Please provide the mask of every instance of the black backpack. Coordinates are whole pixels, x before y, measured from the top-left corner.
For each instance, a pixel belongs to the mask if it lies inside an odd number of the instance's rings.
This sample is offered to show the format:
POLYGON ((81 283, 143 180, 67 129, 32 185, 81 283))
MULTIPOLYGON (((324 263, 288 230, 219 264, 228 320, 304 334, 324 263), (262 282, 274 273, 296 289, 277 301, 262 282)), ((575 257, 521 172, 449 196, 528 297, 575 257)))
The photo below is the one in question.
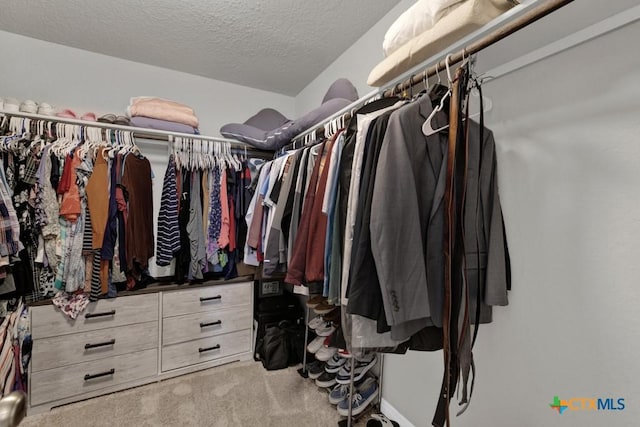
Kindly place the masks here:
POLYGON ((261 361, 265 369, 270 370, 274 370, 283 369, 301 362, 304 351, 304 324, 298 325, 292 324, 288 321, 281 321, 278 325, 268 327, 265 332, 264 336, 259 342, 256 347, 254 358, 261 361))

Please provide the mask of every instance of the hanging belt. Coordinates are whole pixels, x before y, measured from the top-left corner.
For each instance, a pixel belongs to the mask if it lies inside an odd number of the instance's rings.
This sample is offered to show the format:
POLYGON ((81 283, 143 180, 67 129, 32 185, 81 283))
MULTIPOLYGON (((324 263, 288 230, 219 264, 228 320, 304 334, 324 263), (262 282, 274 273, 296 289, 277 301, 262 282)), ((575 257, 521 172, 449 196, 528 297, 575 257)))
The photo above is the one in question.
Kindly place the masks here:
POLYGON ((462 325, 457 324, 464 297, 466 325, 468 325, 468 298, 464 274, 464 237, 463 230, 465 189, 466 179, 468 134, 465 130, 465 124, 462 120, 461 111, 466 93, 468 73, 465 66, 457 70, 451 97, 449 120, 450 124, 449 133, 446 184, 444 200, 445 206, 444 251, 445 266, 444 277, 443 336, 444 372, 440 396, 432 424, 437 427, 450 426, 449 403, 457 385, 460 365, 458 352, 461 339, 467 333, 464 320, 462 325), (459 325, 463 330, 459 335, 459 325))

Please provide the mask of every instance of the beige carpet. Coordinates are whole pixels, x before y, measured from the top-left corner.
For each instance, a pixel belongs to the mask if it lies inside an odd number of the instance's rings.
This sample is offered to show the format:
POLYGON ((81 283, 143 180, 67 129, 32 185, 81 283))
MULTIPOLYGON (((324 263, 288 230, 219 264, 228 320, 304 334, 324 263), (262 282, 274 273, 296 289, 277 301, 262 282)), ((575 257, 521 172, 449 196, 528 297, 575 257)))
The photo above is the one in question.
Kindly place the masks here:
MULTIPOLYGON (((277 371, 265 371, 260 363, 251 361, 234 363, 160 382, 56 408, 47 413, 29 416, 21 423, 20 427, 62 426, 66 427, 107 426, 134 426, 138 427, 167 426, 229 427, 325 427, 336 426, 341 417, 337 413, 334 406, 329 404, 327 393, 315 385, 313 381, 302 379, 294 368, 277 371)), ((367 423, 365 418, 355 426, 367 423)))

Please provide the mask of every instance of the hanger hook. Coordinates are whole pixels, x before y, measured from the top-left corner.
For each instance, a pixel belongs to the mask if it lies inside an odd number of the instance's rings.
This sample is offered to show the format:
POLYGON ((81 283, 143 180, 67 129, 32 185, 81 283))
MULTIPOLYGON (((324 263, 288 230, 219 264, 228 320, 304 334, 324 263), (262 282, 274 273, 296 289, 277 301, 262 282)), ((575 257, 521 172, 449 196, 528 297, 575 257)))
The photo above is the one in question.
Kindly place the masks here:
POLYGON ((453 54, 448 54, 445 59, 445 63, 448 79, 450 87, 451 86, 453 82, 453 80, 451 74, 449 60, 452 55, 453 54))
POLYGON ((437 61, 435 65, 436 71, 436 75, 438 79, 438 83, 436 84, 441 84, 441 80, 439 66, 439 62, 441 61, 437 61))

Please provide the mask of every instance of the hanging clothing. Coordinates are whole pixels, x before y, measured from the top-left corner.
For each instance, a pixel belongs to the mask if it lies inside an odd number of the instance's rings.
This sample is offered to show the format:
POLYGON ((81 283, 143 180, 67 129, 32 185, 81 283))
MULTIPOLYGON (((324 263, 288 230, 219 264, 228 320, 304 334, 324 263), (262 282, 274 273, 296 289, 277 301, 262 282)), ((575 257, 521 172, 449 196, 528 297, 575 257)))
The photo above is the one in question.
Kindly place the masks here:
POLYGON ((147 269, 149 260, 153 255, 155 250, 153 227, 153 201, 151 164, 148 159, 129 154, 126 159, 122 176, 122 188, 128 195, 128 217, 125 232, 127 237, 125 240, 127 269, 130 271, 136 269, 143 270, 147 269))
POLYGON ((168 164, 163 181, 163 187, 159 212, 158 213, 157 238, 156 263, 159 266, 168 266, 171 262, 176 252, 180 250, 180 238, 178 218, 178 196, 176 184, 177 179, 176 174, 176 168, 174 156, 170 155, 168 164))
POLYGON ((199 280, 203 278, 203 270, 206 265, 206 252, 204 236, 201 231, 203 230, 202 220, 201 187, 201 179, 200 172, 197 170, 192 172, 191 177, 191 194, 189 212, 189 218, 186 229, 190 240, 190 257, 189 280, 199 280))

